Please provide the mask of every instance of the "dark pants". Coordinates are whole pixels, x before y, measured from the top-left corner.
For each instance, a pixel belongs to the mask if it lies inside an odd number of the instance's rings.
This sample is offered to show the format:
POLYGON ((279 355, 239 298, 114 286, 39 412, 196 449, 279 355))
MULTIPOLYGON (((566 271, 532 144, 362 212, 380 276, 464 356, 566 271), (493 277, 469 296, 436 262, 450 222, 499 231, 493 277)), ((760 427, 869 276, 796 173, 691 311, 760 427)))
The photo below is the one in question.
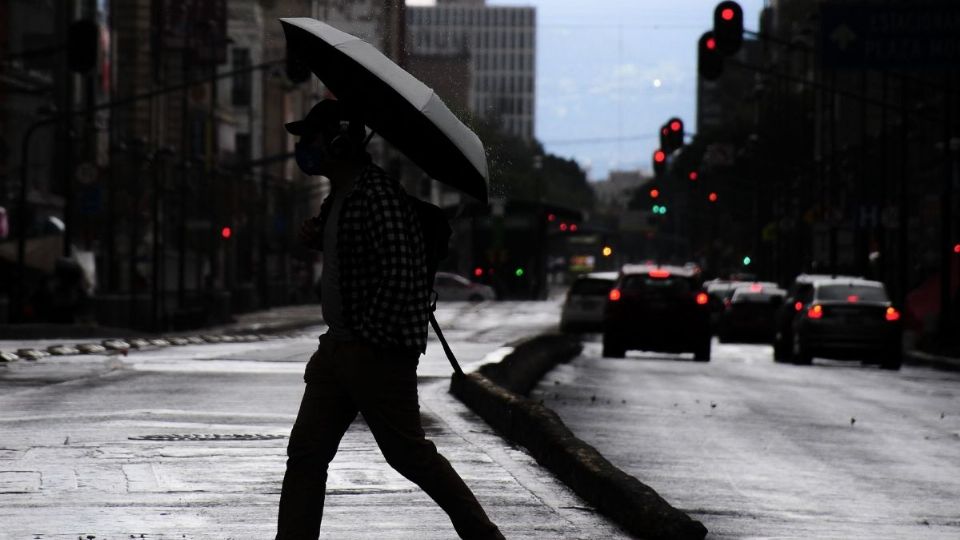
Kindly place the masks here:
POLYGON ((460 537, 464 539, 503 539, 497 527, 491 522, 470 490, 444 457, 438 453, 434 444, 426 439, 421 423, 418 399, 416 370, 418 354, 396 354, 356 341, 337 341, 324 334, 316 353, 309 360, 304 378, 307 384, 297 418, 290 435, 287 466, 281 492, 277 540, 314 540, 318 538, 322 517, 328 465, 335 455, 341 438, 358 413, 362 414, 388 463, 405 477, 418 485, 447 513, 460 537))

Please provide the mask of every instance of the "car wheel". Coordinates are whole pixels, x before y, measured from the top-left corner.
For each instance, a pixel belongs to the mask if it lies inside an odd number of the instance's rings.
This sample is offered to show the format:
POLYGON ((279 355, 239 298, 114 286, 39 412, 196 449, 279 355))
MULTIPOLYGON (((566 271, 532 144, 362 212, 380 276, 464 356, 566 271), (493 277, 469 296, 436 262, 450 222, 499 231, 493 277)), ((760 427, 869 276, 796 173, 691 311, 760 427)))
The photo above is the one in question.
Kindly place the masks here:
POLYGON ((789 348, 782 335, 778 334, 774 339, 773 344, 773 358, 775 362, 782 362, 790 360, 790 356, 791 356, 789 348))
POLYGON ((700 346, 694 351, 694 357, 695 361, 704 362, 709 362, 711 358, 711 342, 709 338, 702 342, 700 346))
POLYGON ((812 356, 802 342, 799 335, 794 335, 793 352, 793 363, 799 365, 812 365, 812 356))
POLYGON ((626 349, 621 344, 617 343, 614 339, 607 335, 604 334, 602 348, 602 356, 608 358, 625 358, 626 349))
POLYGON ((900 369, 902 365, 902 353, 898 352, 890 353, 885 356, 879 365, 882 369, 895 371, 900 369))

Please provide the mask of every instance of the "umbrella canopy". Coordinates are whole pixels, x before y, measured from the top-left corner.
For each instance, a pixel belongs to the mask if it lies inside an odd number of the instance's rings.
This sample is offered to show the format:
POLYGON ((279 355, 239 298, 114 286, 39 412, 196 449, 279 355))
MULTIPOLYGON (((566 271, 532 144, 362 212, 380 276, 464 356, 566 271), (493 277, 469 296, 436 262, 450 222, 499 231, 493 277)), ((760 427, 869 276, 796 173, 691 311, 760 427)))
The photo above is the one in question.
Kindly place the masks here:
POLYGON ((311 70, 349 110, 432 177, 486 203, 488 171, 484 148, 479 138, 456 117, 432 90, 363 40, 311 18, 281 18, 281 22, 286 36, 288 51, 311 70))

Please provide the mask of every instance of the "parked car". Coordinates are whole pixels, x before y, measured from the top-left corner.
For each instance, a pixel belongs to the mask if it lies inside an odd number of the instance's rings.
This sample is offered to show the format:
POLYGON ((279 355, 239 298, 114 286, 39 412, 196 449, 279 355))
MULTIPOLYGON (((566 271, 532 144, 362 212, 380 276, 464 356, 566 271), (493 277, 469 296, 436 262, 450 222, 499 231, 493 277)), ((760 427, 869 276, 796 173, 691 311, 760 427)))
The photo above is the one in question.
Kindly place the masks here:
POLYGON ((794 308, 792 356, 795 363, 810 364, 815 356, 844 359, 859 359, 869 363, 880 363, 882 368, 894 370, 900 369, 902 362, 902 325, 900 312, 892 304, 882 282, 859 279, 841 278, 817 279, 797 297, 794 308))
POLYGON ((496 300, 496 295, 494 291, 490 286, 473 282, 462 276, 454 273, 444 272, 437 272, 434 283, 434 289, 437 293, 439 301, 468 301, 477 302, 487 300, 496 300))
POLYGON ((603 330, 604 314, 608 294, 617 277, 618 272, 595 272, 579 276, 573 283, 569 289, 562 307, 559 326, 561 332, 598 332, 603 330))
POLYGON ((808 274, 804 273, 798 275, 787 289, 787 293, 783 302, 775 314, 775 331, 773 344, 774 348, 774 361, 788 361, 792 359, 793 332, 793 323, 796 313, 800 311, 797 305, 797 300, 801 295, 806 294, 817 280, 832 279, 862 279, 855 276, 819 274, 808 274))
POLYGON ((725 304, 719 323, 718 335, 720 342, 749 342, 772 343, 775 333, 775 316, 778 309, 783 303, 786 291, 770 284, 752 283, 735 289, 728 303, 725 304))
POLYGON ((603 357, 622 357, 630 349, 670 352, 693 352, 697 361, 709 361, 711 350, 709 299, 697 272, 681 266, 641 265, 625 265, 609 293, 606 305, 603 339, 603 357))

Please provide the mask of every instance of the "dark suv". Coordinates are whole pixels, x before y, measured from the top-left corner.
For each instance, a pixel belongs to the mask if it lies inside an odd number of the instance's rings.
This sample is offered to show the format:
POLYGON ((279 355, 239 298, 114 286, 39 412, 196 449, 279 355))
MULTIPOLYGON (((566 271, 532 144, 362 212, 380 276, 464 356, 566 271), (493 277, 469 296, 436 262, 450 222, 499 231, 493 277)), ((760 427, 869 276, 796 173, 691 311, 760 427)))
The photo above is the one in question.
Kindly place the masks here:
POLYGON ((899 370, 902 363, 902 331, 901 314, 892 304, 882 282, 851 278, 816 279, 795 298, 792 331, 791 357, 796 364, 810 364, 814 356, 846 359, 851 358, 860 359, 868 363, 879 363, 884 369, 899 370))
POLYGON ((819 280, 842 279, 863 279, 855 276, 816 274, 799 274, 788 288, 783 302, 776 311, 774 323, 775 327, 773 343, 774 353, 774 361, 790 361, 792 357, 793 335, 793 325, 795 317, 802 307, 802 302, 798 302, 798 298, 810 293, 813 287, 813 283, 819 280))
POLYGON ((711 349, 710 311, 708 294, 702 289, 700 274, 696 269, 674 266, 647 265, 625 265, 609 293, 605 313, 603 341, 603 356, 621 358, 630 349, 671 352, 693 352, 697 361, 709 361, 711 349))

